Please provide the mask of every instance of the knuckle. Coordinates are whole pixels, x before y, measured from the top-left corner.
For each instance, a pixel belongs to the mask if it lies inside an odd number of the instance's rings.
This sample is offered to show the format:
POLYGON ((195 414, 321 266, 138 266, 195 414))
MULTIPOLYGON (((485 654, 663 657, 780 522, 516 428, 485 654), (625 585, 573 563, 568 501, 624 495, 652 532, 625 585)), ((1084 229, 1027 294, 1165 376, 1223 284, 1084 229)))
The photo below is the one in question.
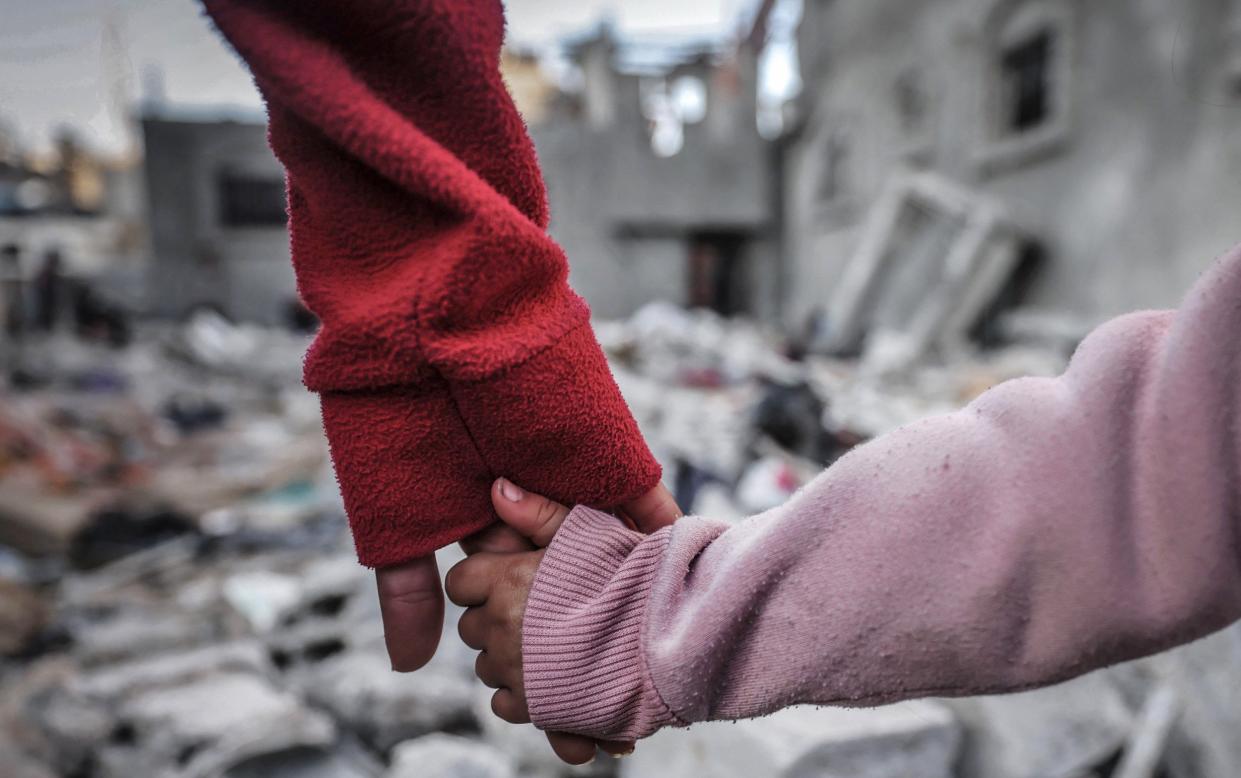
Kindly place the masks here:
POLYGON ((410 589, 397 592, 386 595, 386 600, 404 605, 422 605, 429 604, 438 605, 440 601, 440 593, 436 590, 423 588, 425 589, 410 589))
POLYGON ((491 709, 493 713, 503 719, 508 720, 511 708, 508 695, 503 694, 498 691, 491 696, 491 709))
POLYGON ((492 712, 500 718, 514 724, 520 724, 529 722, 529 716, 524 703, 518 698, 514 692, 505 693, 501 690, 492 696, 491 703, 492 712))
POLYGON ((459 619, 457 627, 458 633, 463 642, 470 647, 477 648, 481 641, 481 637, 478 622, 472 611, 468 611, 459 619))
POLYGON ((557 506, 553 501, 546 497, 542 497, 537 510, 537 522, 541 527, 552 521, 555 517, 557 512, 557 506))

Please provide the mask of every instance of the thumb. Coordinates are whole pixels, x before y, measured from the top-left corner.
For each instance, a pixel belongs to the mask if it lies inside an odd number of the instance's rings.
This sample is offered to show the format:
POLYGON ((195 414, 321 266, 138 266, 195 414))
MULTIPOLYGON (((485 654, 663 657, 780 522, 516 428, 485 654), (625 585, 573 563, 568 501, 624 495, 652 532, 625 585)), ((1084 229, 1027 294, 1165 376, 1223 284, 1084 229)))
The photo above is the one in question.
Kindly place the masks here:
POLYGON ((494 508, 502 521, 541 548, 548 545, 569 512, 566 507, 545 497, 527 492, 506 479, 500 478, 493 483, 492 498, 494 508))
POLYGON ((672 495, 661 482, 644 494, 620 506, 620 510, 641 532, 652 533, 664 527, 672 524, 684 515, 672 495))
POLYGON ((413 671, 425 665, 432 657, 439 643, 444 618, 444 599, 434 553, 401 564, 377 569, 376 574, 380 607, 386 646, 393 669, 399 672, 413 671))

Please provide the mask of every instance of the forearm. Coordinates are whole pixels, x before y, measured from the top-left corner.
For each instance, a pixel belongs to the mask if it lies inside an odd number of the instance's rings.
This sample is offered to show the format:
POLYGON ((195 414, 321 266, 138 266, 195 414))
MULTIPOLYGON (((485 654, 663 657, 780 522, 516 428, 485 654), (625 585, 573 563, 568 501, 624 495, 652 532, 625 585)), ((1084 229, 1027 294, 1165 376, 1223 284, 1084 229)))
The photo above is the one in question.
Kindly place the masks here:
POLYGON ((594 711, 590 734, 641 736, 660 724, 758 715, 793 703, 874 704, 908 697, 1009 691, 1050 683, 1114 662, 1145 655, 1214 631, 1241 617, 1241 348, 1241 258, 1236 253, 1209 273, 1178 313, 1135 314, 1108 324, 1085 341, 1064 377, 1020 380, 999 386, 962 411, 906 427, 844 457, 785 506, 728 529, 700 520, 686 520, 650 539, 625 535, 633 550, 594 574, 614 601, 641 615, 640 649, 623 672, 610 668, 629 692, 622 705, 600 708, 572 694, 550 695, 553 654, 573 658, 618 641, 593 605, 602 594, 557 595, 573 559, 553 549, 532 593, 526 643, 531 711, 544 726, 574 727, 583 710, 594 711), (565 643, 564 623, 579 626, 576 647, 565 643), (629 605, 633 588, 644 595, 629 605))
POLYGON ((568 286, 566 257, 548 235, 546 197, 534 150, 498 71, 504 12, 498 0, 203 0, 210 15, 250 68, 268 106, 270 143, 287 170, 292 255, 300 294, 322 324, 305 362, 305 384, 321 395, 325 427, 361 558, 372 566, 396 563, 462 537, 492 520, 487 485, 500 472, 562 500, 604 505, 634 497, 656 483, 659 473, 622 401, 589 326, 589 310, 568 286), (570 382, 577 402, 569 407, 546 390, 555 380, 570 382), (589 464, 601 460, 620 462, 610 470, 589 464), (409 516, 415 496, 425 514, 409 516))

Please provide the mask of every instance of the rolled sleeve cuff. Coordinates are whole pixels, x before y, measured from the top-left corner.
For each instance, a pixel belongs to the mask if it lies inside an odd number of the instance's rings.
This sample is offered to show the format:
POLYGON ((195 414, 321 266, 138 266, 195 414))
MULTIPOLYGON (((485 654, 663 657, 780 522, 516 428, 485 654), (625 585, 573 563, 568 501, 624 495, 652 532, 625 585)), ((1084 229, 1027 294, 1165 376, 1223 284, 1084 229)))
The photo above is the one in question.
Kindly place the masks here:
POLYGON ((534 580, 523 623, 523 657, 525 690, 532 720, 540 729, 576 733, 609 740, 637 740, 663 727, 682 724, 658 695, 643 657, 644 620, 651 587, 670 536, 668 528, 647 537, 629 529, 611 515, 580 506, 572 510, 544 556, 534 580))

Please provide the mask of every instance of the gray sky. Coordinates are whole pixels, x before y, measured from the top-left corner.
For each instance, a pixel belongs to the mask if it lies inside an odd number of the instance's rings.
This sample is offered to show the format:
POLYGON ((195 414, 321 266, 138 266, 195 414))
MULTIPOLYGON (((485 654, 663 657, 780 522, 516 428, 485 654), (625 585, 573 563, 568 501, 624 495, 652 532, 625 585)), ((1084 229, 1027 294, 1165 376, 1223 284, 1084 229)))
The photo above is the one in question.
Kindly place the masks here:
MULTIPOLYGON (((261 117, 261 105, 246 72, 213 34, 193 0, 0 0, 0 121, 27 147, 43 148, 55 127, 70 124, 94 147, 109 152, 123 149, 127 135, 122 107, 158 88, 169 104, 183 108, 223 109, 244 116, 261 117)), ((693 35, 732 33, 743 11, 753 8, 753 0, 506 0, 510 41, 539 47, 584 30, 607 16, 622 33, 639 34, 666 32, 693 35)))

